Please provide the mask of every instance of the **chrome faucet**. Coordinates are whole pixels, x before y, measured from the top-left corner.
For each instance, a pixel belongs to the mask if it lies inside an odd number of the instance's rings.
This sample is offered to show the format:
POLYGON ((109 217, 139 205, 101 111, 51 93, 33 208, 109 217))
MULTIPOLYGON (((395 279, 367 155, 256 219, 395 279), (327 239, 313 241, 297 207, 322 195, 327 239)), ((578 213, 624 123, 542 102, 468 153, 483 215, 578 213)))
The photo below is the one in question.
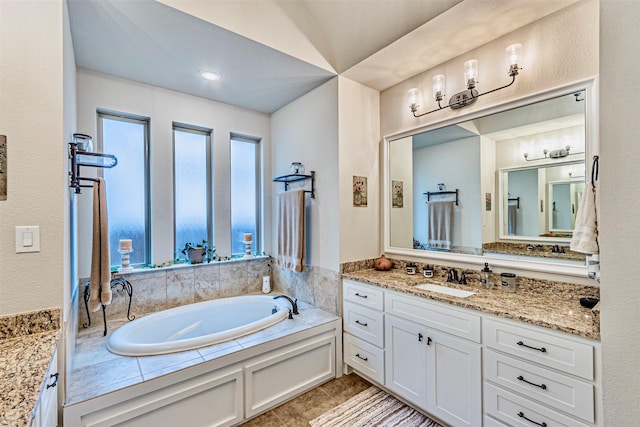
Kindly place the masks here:
POLYGON ((447 277, 447 282, 457 284, 461 283, 459 281, 458 271, 454 268, 452 268, 448 270, 447 277))
MULTIPOLYGON (((297 299, 293 300, 289 297, 285 295, 278 295, 273 297, 274 300, 280 298, 285 298, 291 303, 292 309, 292 313, 296 315, 300 314, 299 313, 297 303, 297 299)), ((292 317, 293 316, 289 317, 292 318, 292 317)))

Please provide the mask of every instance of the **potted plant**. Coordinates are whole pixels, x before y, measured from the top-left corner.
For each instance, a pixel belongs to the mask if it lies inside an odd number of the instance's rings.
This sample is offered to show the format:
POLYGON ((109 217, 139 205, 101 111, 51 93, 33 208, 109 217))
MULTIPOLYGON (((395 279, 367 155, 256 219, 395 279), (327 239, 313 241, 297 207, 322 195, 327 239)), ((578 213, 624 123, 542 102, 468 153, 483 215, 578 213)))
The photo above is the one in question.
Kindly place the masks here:
POLYGON ((191 264, 197 264, 202 263, 206 259, 207 263, 211 262, 214 258, 216 250, 215 247, 210 245, 208 241, 202 239, 202 243, 197 243, 187 242, 181 251, 180 251, 186 258, 191 264))

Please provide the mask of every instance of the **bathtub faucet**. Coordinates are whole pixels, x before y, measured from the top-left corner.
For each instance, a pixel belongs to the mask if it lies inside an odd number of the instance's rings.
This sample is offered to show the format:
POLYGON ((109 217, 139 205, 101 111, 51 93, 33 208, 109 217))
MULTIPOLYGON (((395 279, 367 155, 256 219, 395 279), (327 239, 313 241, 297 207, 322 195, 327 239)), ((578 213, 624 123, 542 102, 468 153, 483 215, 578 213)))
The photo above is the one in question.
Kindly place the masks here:
POLYGON ((292 309, 293 314, 298 315, 299 313, 297 305, 297 298, 295 301, 293 300, 289 297, 285 295, 278 295, 274 297, 272 299, 285 298, 291 303, 292 309))

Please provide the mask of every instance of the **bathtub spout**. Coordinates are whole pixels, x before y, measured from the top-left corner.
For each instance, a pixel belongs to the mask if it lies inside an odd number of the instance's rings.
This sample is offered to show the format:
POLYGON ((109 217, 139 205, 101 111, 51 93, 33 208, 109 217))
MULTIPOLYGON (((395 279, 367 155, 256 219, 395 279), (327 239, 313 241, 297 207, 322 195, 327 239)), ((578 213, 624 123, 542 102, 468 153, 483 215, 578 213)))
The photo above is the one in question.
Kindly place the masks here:
MULTIPOLYGON (((285 295, 278 295, 274 297, 273 298, 273 299, 277 299, 282 297, 287 299, 291 304, 292 306, 292 313, 298 315, 299 313, 297 305, 297 298, 295 301, 293 300, 289 297, 285 295)), ((289 317, 291 319, 292 317, 293 316, 289 317)))

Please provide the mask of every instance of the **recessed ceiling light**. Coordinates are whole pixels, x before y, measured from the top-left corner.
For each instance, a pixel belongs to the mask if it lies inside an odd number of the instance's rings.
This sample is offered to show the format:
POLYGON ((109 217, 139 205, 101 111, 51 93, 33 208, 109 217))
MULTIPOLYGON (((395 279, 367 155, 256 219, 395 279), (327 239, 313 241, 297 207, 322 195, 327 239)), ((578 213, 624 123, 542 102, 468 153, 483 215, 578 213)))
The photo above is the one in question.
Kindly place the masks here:
POLYGON ((212 81, 216 81, 221 79, 221 74, 215 71, 204 70, 200 72, 200 74, 204 79, 212 81))

